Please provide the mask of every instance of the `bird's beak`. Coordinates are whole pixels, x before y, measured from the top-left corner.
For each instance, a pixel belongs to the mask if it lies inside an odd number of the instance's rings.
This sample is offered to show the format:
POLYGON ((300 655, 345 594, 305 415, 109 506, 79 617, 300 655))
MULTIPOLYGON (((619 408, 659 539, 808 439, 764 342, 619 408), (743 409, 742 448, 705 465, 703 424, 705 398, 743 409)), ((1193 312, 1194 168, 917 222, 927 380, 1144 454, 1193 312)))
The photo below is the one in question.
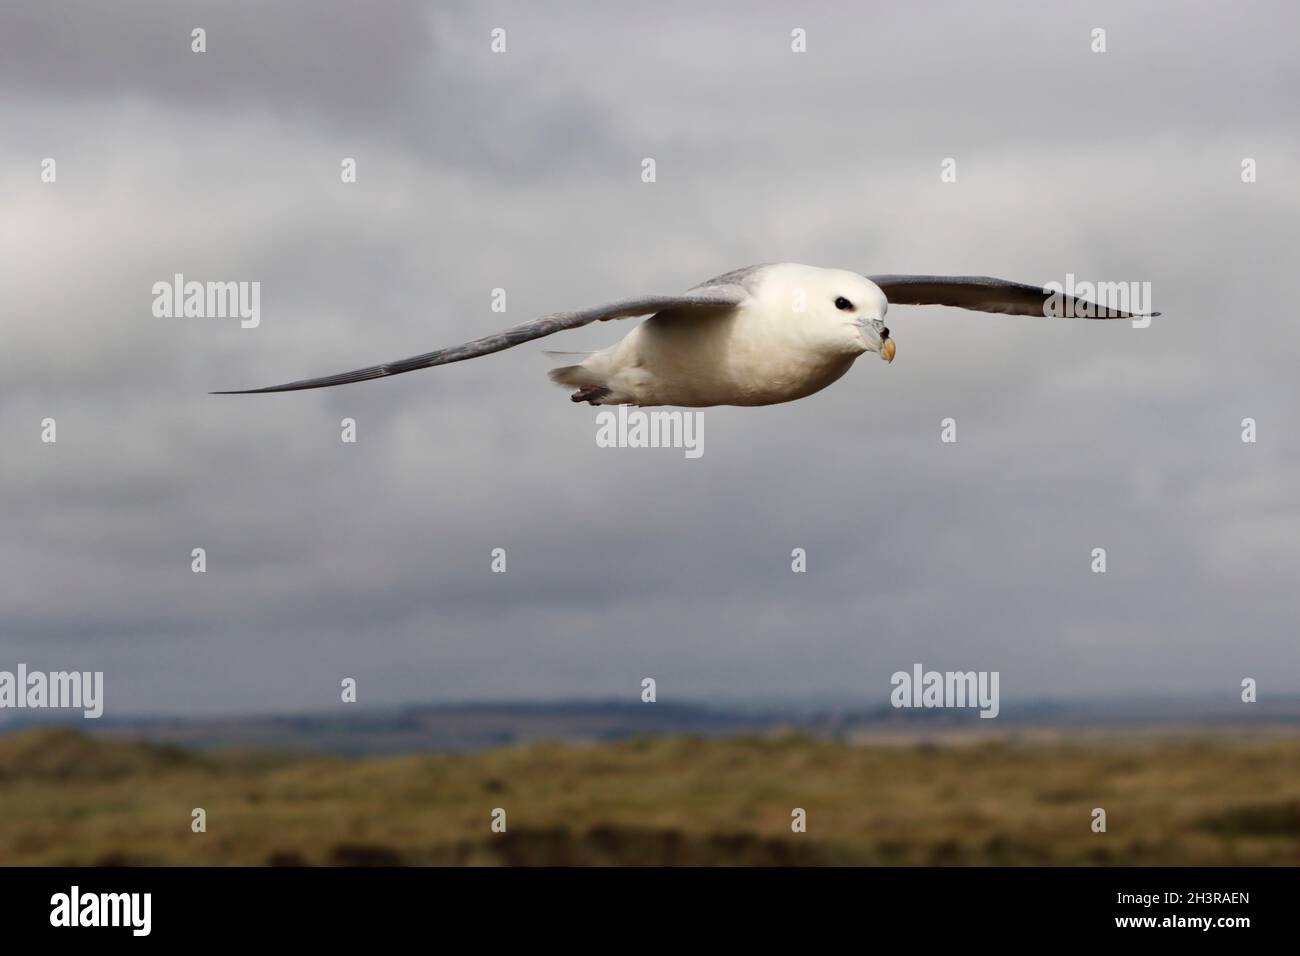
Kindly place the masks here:
POLYGON ((896 351, 896 347, 887 327, 881 319, 875 319, 860 324, 870 343, 874 345, 877 352, 888 363, 892 362, 896 351))

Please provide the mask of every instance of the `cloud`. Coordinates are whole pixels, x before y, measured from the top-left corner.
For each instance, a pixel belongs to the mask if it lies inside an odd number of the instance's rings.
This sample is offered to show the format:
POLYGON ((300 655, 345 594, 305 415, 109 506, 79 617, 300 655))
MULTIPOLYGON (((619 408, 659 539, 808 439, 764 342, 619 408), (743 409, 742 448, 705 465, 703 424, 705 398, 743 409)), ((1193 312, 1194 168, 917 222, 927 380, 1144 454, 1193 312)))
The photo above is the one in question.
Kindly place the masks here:
MULTIPOLYGON (((1002 670, 1007 699, 1125 691, 1216 693, 1250 674, 1296 689, 1300 660, 1277 636, 1293 630, 1299 556, 1287 543, 1300 493, 1279 476, 1297 472, 1293 248, 1299 240, 1292 29, 1197 6, 1072 12, 1019 4, 886 12, 671 6, 615 13, 599 5, 324 6, 15 4, 0 12, 3 343, 0 620, 7 660, 107 671, 108 712, 279 710, 333 705, 341 676, 359 676, 363 703, 435 698, 637 694, 642 676, 657 676, 662 699, 888 694, 888 674, 911 665, 1002 670), (215 397, 206 392, 340 370, 469 339, 506 321, 637 292, 682 288, 738 265, 780 258, 861 269, 1148 281, 1165 318, 1146 330, 898 308, 889 313, 900 355, 893 367, 865 362, 825 392, 786 407, 707 410, 705 456, 596 448, 594 411, 569 404, 534 347, 378 383, 284 396, 215 397), (152 317, 150 286, 174 275, 262 282, 263 325, 152 317), (1089 29, 1107 25, 1110 53, 1088 52, 1089 29), (791 27, 809 30, 809 53, 789 53, 791 27), (1260 182, 1239 182, 1241 157, 1258 158, 1260 182), (208 29, 208 54, 188 52, 193 25, 208 29), (509 573, 488 573, 491 548, 507 548, 509 573), (940 418, 957 418, 957 445, 938 442, 940 418), (1244 416, 1260 421, 1259 444, 1239 442, 1244 416), (492 27, 508 29, 509 53, 489 53, 492 27), (39 183, 42 157, 58 159, 58 184, 39 183), (958 183, 940 184, 939 160, 957 158, 958 183), (809 573, 790 573, 791 548, 808 549, 809 573), (339 183, 342 157, 357 158, 359 182, 339 183), (343 416, 358 420, 358 444, 338 441, 343 416), (209 572, 190 573, 191 548, 207 548, 209 572), (1108 548, 1108 574, 1087 570, 1096 546, 1108 548), (38 441, 45 416, 58 419, 58 444, 38 441), (659 182, 640 182, 642 157, 657 158, 659 182), (509 291, 505 318, 488 308, 495 287, 509 291)), ((546 347, 599 348, 626 330, 602 323, 546 347)))

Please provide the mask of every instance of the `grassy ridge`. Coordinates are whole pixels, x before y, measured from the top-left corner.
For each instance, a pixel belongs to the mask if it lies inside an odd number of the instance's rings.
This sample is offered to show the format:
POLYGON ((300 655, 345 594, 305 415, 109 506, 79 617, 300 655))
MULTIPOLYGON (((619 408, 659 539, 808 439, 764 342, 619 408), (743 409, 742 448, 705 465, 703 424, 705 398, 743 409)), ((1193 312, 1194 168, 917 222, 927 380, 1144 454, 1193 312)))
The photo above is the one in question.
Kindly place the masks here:
POLYGON ((851 746, 796 736, 711 740, 671 736, 592 746, 538 745, 465 755, 429 755, 360 760, 264 753, 196 753, 171 747, 97 740, 59 729, 0 737, 0 864, 562 864, 1300 864, 1300 740, 987 744, 946 747, 851 746), (490 833, 490 814, 498 806, 509 815, 506 834, 490 833), (807 810, 808 833, 790 832, 793 807, 807 810), (1107 810, 1108 833, 1090 831, 1092 808, 1107 810), (191 809, 207 810, 207 833, 190 832, 191 809))

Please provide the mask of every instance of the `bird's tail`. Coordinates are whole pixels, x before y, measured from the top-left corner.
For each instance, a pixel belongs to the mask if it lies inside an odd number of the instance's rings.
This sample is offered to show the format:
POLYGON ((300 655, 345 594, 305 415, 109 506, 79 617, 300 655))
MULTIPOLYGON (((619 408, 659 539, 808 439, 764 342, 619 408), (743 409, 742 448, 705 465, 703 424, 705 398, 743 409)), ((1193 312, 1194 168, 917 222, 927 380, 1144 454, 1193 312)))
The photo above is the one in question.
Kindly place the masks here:
MULTIPOLYGON (((603 384, 600 375, 583 361, 582 363, 554 368, 549 373, 550 380, 562 386, 579 388, 603 384)), ((545 350, 544 354, 551 358, 582 356, 586 361, 598 353, 594 351, 561 351, 545 350)))
POLYGON ((603 384, 599 376, 589 368, 581 364, 554 368, 548 373, 551 381, 561 386, 578 388, 603 384))

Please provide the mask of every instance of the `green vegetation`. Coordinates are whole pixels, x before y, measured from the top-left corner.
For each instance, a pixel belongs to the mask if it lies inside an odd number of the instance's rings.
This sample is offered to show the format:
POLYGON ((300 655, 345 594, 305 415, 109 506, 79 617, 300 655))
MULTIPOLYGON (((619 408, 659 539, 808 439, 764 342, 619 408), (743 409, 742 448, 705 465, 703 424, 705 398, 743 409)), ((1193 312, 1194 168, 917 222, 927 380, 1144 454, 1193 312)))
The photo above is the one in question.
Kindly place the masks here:
POLYGON ((1157 741, 989 742, 957 745, 853 746, 794 736, 716 740, 670 736, 588 746, 549 744, 463 755, 426 755, 358 760, 261 752, 196 753, 171 747, 101 740, 58 729, 0 736, 0 864, 320 865, 413 864, 1011 864, 1300 864, 1300 741, 1294 739, 1157 741), (508 833, 489 832, 494 807, 508 811, 508 833), (790 832, 793 807, 807 809, 808 833, 790 832), (1108 833, 1090 831, 1092 808, 1106 809, 1108 833), (190 832, 191 809, 207 811, 207 833, 190 832))

